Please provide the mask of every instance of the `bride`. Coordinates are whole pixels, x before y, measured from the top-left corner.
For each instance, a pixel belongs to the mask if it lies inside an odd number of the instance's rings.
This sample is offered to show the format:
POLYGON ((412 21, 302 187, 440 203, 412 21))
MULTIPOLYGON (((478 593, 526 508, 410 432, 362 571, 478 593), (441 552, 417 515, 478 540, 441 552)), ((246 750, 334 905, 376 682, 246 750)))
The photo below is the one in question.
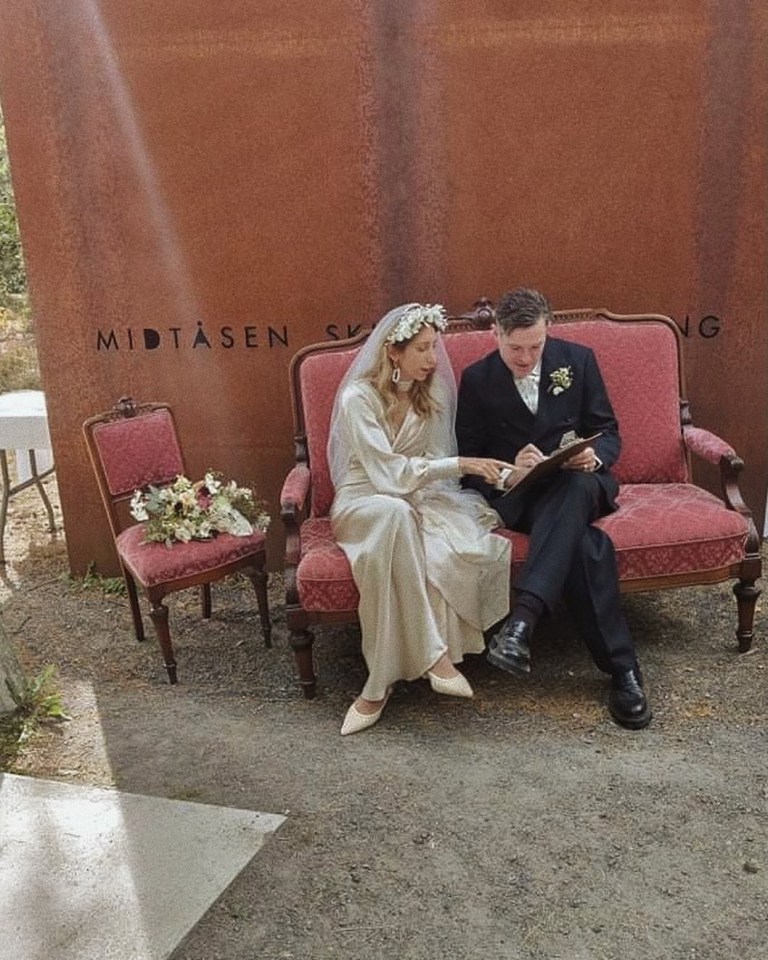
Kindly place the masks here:
POLYGON ((455 666, 466 654, 484 651, 483 630, 505 617, 509 607, 510 542, 490 533, 500 522, 498 516, 477 494, 459 489, 459 477, 472 473, 495 485, 512 465, 491 458, 458 457, 453 429, 456 390, 454 377, 439 335, 446 325, 443 307, 410 303, 386 313, 363 346, 339 387, 333 408, 328 454, 335 495, 331 513, 334 534, 349 560, 358 590, 363 653, 369 673, 365 686, 346 714, 340 733, 345 736, 368 728, 379 720, 395 681, 426 677, 435 693, 471 698, 473 689, 455 666))

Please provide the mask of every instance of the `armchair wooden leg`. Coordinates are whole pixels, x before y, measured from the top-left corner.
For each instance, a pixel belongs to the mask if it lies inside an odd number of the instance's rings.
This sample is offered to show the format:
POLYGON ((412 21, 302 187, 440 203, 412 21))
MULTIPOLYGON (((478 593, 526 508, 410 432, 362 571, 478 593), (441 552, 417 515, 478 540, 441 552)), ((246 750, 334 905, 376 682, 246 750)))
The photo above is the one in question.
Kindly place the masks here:
POLYGON ((269 610, 267 586, 268 586, 268 577, 266 572, 262 569, 253 569, 246 573, 254 588, 256 594, 259 614, 265 645, 268 649, 272 647, 272 641, 271 637, 272 631, 271 619, 269 610))
POLYGON ((168 607, 160 600, 151 599, 150 615, 154 625, 163 656, 170 684, 177 684, 177 673, 168 623, 168 607))
POLYGON ((139 600, 135 581, 130 573, 123 566, 123 575, 126 587, 135 634, 138 642, 143 642, 145 639, 144 629, 139 600))
POLYGON ((755 586, 755 581, 740 580, 732 587, 737 599, 738 623, 737 635, 739 651, 746 652, 751 648, 753 637, 753 629, 755 609, 757 599, 761 593, 761 588, 755 586))
POLYGON ((312 646, 314 637, 310 630, 290 630, 290 641, 294 654, 299 674, 299 679, 305 699, 313 699, 316 694, 316 678, 313 665, 312 646))
POLYGON ((205 619, 210 619, 212 612, 211 587, 210 583, 200 585, 200 592, 202 612, 202 617, 205 619))

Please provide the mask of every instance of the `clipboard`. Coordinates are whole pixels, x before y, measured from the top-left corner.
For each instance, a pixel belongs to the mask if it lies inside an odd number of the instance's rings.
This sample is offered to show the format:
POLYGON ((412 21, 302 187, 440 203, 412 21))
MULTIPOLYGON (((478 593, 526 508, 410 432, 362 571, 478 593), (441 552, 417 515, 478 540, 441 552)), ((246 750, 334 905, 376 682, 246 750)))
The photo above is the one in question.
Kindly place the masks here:
POLYGON ((592 445, 593 441, 602 435, 602 431, 585 438, 577 438, 559 447, 548 456, 533 467, 516 483, 504 491, 500 496, 505 497, 528 486, 533 483, 555 472, 567 459, 592 445))

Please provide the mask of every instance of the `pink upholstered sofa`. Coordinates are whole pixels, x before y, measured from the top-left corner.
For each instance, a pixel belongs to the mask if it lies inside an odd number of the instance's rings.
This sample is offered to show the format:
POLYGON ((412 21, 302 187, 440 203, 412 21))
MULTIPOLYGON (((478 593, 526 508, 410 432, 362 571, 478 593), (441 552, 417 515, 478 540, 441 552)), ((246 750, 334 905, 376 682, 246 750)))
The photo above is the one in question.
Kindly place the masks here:
MULTIPOLYGON (((556 313, 552 335, 585 344, 596 352, 619 423, 624 446, 613 472, 620 482, 619 511, 598 521, 615 543, 622 590, 629 592, 736 580, 738 648, 750 649, 761 565, 758 533, 736 482, 743 464, 731 446, 713 434, 691 424, 685 390, 679 330, 671 319, 658 315, 618 316, 599 309, 556 313), (720 467, 722 499, 691 482, 691 453, 720 467)), ((312 345, 300 350, 292 360, 290 373, 295 426, 296 464, 286 478, 280 498, 286 537, 285 575, 287 623, 305 697, 315 696, 316 682, 312 653, 311 625, 357 621, 358 595, 346 557, 334 540, 328 515, 333 495, 326 457, 329 420, 336 388, 364 335, 353 340, 312 345)), ((444 340, 458 380, 464 367, 494 349, 492 306, 481 300, 477 310, 452 321, 444 340)), ((513 543, 513 577, 526 558, 527 536, 502 530, 513 543)))

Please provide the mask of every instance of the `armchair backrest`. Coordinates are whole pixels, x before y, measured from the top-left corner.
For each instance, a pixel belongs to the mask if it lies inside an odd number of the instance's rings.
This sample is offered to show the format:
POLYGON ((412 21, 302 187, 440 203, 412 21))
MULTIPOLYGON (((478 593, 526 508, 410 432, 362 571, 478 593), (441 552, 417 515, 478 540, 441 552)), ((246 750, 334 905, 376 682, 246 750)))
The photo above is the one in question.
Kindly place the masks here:
POLYGON ((113 410, 90 418, 83 425, 84 436, 113 534, 116 535, 124 525, 124 514, 117 510, 118 504, 132 497, 134 490, 149 485, 161 486, 173 482, 177 476, 185 472, 183 458, 171 410, 168 405, 153 403, 140 404, 121 402, 113 410))
MULTIPOLYGON (((679 339, 671 321, 662 317, 624 317, 589 310, 556 314, 551 335, 589 346, 596 354, 618 422, 622 438, 622 453, 613 470, 620 483, 686 482, 690 475, 681 433, 681 400, 685 399, 679 339)), ((297 436, 306 436, 306 451, 312 471, 312 516, 324 516, 329 512, 333 496, 326 455, 330 418, 336 390, 358 347, 349 344, 319 344, 304 348, 294 359, 293 389, 297 436)), ((444 340, 457 381, 465 367, 496 349, 492 330, 465 330, 446 334, 444 340)))

